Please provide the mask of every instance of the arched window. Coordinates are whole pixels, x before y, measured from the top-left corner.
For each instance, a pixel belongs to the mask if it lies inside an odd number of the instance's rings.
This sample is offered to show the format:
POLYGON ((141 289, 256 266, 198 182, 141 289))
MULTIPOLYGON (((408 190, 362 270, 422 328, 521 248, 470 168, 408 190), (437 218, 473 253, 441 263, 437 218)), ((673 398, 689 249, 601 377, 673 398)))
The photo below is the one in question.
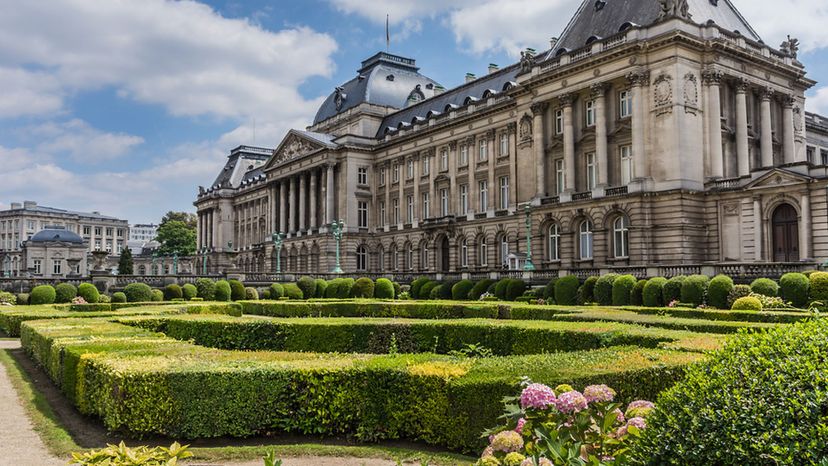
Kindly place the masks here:
POLYGON ((553 224, 549 226, 548 235, 548 261, 556 261, 560 260, 560 230, 558 224, 553 224))
POLYGON ((593 259, 593 226, 591 220, 585 220, 580 224, 579 233, 579 237, 580 259, 585 260, 593 259))
POLYGON ((480 266, 488 266, 488 248, 487 241, 485 237, 481 237, 478 247, 478 262, 480 266))
POLYGON ((140 265, 138 269, 139 273, 139 275, 146 275, 146 269, 145 265, 140 265))
POLYGON ((384 272, 385 270, 385 255, 384 248, 380 247, 378 251, 378 268, 379 272, 384 272))
POLYGON ((422 243, 421 248, 421 269, 425 270, 428 269, 429 265, 429 249, 426 243, 422 243))
POLYGON ((509 246, 507 238, 505 234, 500 237, 499 246, 499 254, 500 264, 503 269, 509 269, 509 246))
POLYGON ((614 257, 619 258, 625 258, 629 256, 628 233, 629 221, 627 217, 622 215, 616 218, 613 223, 613 237, 614 257))
POLYGON ((356 267, 358 271, 367 271, 367 251, 364 245, 357 246, 356 255, 356 267))
POLYGON ((398 271, 400 263, 399 262, 399 253, 398 249, 396 245, 395 245, 393 246, 392 247, 392 264, 391 268, 395 271, 398 271))
POLYGON ((413 270, 414 266, 414 252, 411 243, 408 243, 406 247, 405 264, 405 270, 413 270))
POLYGON ((468 248, 468 240, 464 238, 461 240, 460 257, 461 267, 468 267, 469 263, 468 248))

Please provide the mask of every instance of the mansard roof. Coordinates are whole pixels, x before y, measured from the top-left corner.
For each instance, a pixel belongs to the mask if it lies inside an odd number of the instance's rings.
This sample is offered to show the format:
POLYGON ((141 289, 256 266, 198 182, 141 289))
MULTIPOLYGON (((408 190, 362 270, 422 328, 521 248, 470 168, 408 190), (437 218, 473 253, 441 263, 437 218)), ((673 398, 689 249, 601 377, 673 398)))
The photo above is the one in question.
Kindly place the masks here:
POLYGON ((84 240, 77 234, 69 230, 62 226, 46 226, 45 228, 37 233, 28 240, 29 243, 59 242, 77 244, 83 244, 84 240))
POLYGON ((239 146, 232 150, 224 167, 215 180, 209 187, 210 189, 229 188, 234 188, 239 186, 243 180, 250 178, 248 174, 265 164, 272 154, 272 149, 248 146, 239 146))

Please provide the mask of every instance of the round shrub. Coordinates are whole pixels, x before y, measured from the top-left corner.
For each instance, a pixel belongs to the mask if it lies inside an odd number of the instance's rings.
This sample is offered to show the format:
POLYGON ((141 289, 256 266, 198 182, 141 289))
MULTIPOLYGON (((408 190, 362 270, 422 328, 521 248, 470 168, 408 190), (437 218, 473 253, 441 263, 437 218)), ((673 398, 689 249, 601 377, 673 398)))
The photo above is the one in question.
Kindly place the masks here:
MULTIPOLYGON (((421 277, 414 280, 411 284, 409 293, 413 299, 420 299, 420 291, 423 286, 431 280, 425 277, 421 277)), ((425 298, 427 300, 427 294, 425 298)))
POLYGON ((795 307, 800 308, 806 307, 808 303, 809 287, 810 287, 809 278, 805 275, 801 273, 785 273, 780 279, 779 283, 780 289, 780 295, 784 301, 789 302, 795 307))
POLYGON ((731 309, 734 310, 759 311, 763 310, 761 301, 757 298, 752 296, 745 296, 737 299, 733 304, 731 309))
POLYGON ((374 297, 378 299, 394 299, 395 295, 393 284, 389 279, 385 278, 380 278, 376 280, 374 291, 374 297))
POLYGON ((111 302, 111 298, 109 295, 105 294, 101 294, 99 298, 99 303, 102 303, 107 304, 111 302))
POLYGON ((557 278, 552 278, 546 285, 543 290, 543 295, 542 297, 548 301, 554 302, 554 289, 557 278))
POLYGON ((56 294, 55 303, 68 303, 72 301, 77 295, 77 289, 74 285, 66 283, 61 283, 56 286, 55 289, 56 294))
POLYGON ((720 274, 711 279, 708 285, 708 304, 719 309, 728 309, 728 296, 734 285, 732 279, 728 276, 720 274))
POLYGON ((213 301, 215 298, 215 283, 213 280, 206 278, 200 278, 196 280, 197 296, 201 298, 206 301, 213 301))
POLYGON ((482 279, 475 284, 472 288, 468 295, 468 299, 473 300, 479 300, 482 294, 486 293, 489 288, 495 281, 491 279, 482 279))
POLYGON ((431 293, 434 288, 440 284, 435 281, 430 280, 425 283, 421 285, 418 295, 420 297, 416 299, 430 299, 431 293))
POLYGON ((631 297, 632 291, 638 280, 633 275, 622 275, 614 278, 612 285, 612 305, 621 306, 629 305, 631 297))
POLYGON ((28 293, 18 293, 16 296, 17 301, 17 305, 29 305, 30 303, 30 294, 28 293))
POLYGON ((170 301, 174 299, 180 299, 184 297, 182 287, 176 284, 170 284, 165 286, 163 293, 165 300, 170 301))
POLYGON ((639 306, 643 305, 643 294, 644 288, 648 281, 645 279, 639 279, 636 283, 632 290, 630 298, 630 304, 635 306, 639 306))
POLYGON ((594 292, 596 283, 597 283, 600 277, 596 276, 587 277, 583 284, 582 296, 583 302, 588 303, 594 302, 596 301, 594 292))
POLYGON ((452 280, 442 283, 442 286, 437 294, 436 299, 445 300, 452 300, 452 291, 454 284, 457 282, 452 280))
MULTIPOLYGON (((437 284, 437 285, 433 287, 430 291, 429 299, 434 300, 439 299, 439 296, 445 286, 444 284, 437 284)), ((421 290, 421 296, 422 294, 422 288, 421 290)))
POLYGON ((125 293, 121 292, 116 292, 112 294, 111 298, 111 302, 114 303, 126 303, 127 301, 127 297, 125 293))
POLYGON ((692 275, 685 278, 681 285, 680 299, 682 303, 692 304, 695 307, 705 303, 705 296, 707 291, 709 279, 706 275, 692 275))
POLYGON ((814 272, 809 276, 810 284, 810 300, 815 301, 822 303, 823 307, 828 305, 828 272, 814 272))
POLYGON ((124 288, 123 292, 127 298, 127 302, 148 302, 152 301, 152 288, 144 283, 131 283, 124 288))
POLYGON ((397 298, 399 297, 402 291, 402 287, 399 282, 393 281, 395 282, 392 282, 394 289, 394 297, 397 298))
POLYGON ((351 289, 351 297, 358 298, 373 298, 375 286, 373 280, 366 277, 362 277, 357 279, 351 289))
POLYGON ((464 279, 454 284, 451 291, 453 300, 464 300, 468 299, 469 295, 475 284, 470 280, 464 279))
POLYGON ((523 295, 526 290, 526 285, 524 281, 520 279, 510 279, 507 285, 506 294, 506 300, 511 301, 515 301, 519 297, 523 295))
POLYGON ((744 465, 768 464, 791 465, 818 464, 824 459, 828 437, 825 428, 825 407, 828 403, 825 387, 828 383, 828 319, 815 319, 795 324, 777 327, 765 332, 741 332, 722 349, 714 352, 700 363, 689 366, 680 382, 660 396, 655 408, 647 418, 647 427, 633 447, 634 464, 683 464, 692 465, 715 464, 744 465))
POLYGON ((78 296, 82 297, 87 303, 94 304, 99 302, 100 298, 100 294, 97 288, 93 284, 87 283, 83 283, 78 286, 78 296))
POLYGON ((258 300, 259 298, 259 294, 256 288, 250 287, 245 287, 245 299, 248 300, 258 300))
POLYGON ((155 302, 159 302, 164 301, 164 293, 162 290, 158 289, 152 289, 151 294, 151 301, 155 302))
POLYGON ((284 290, 286 298, 287 296, 291 300, 301 300, 305 298, 302 291, 297 284, 293 283, 289 283, 284 285, 284 290))
POLYGON ((231 300, 234 301, 245 300, 245 294, 244 285, 238 280, 232 279, 228 281, 230 287, 231 293, 231 300))
POLYGON ((226 302, 231 300, 231 287, 228 281, 224 280, 220 280, 215 283, 215 293, 214 297, 215 301, 226 302))
POLYGON ((613 282, 619 276, 616 274, 610 273, 602 276, 595 282, 593 293, 595 302, 601 305, 607 306, 612 304, 613 288, 613 282))
POLYGON ((328 286, 328 282, 323 279, 315 279, 315 297, 320 298, 324 298, 326 295, 326 290, 328 286))
POLYGON ((771 297, 775 297, 778 296, 779 288, 778 284, 773 280, 766 278, 758 278, 751 283, 750 287, 752 292, 755 293, 760 294, 771 297))
POLYGON ((271 295, 270 288, 267 288, 260 291, 260 299, 265 300, 269 300, 271 299, 271 295))
POLYGON ((494 295, 500 300, 506 300, 508 287, 511 279, 507 278, 503 278, 496 283, 494 291, 494 295))
POLYGON ((283 296, 284 296, 284 288, 282 284, 278 283, 274 283, 270 285, 270 299, 277 300, 283 296))
POLYGON ((647 281, 643 289, 642 304, 647 307, 661 307, 665 305, 663 295, 663 288, 668 280, 663 277, 654 277, 647 281))
POLYGON ((185 300, 191 300, 196 297, 197 297, 198 293, 196 286, 188 283, 182 286, 182 295, 185 300))
POLYGON ((341 299, 348 299, 351 295, 351 290, 355 283, 355 280, 352 278, 341 278, 336 290, 336 298, 341 299))
POLYGON ((568 276, 562 277, 557 280, 555 284, 555 302, 560 305, 576 305, 577 292, 580 285, 580 281, 576 275, 569 275, 568 276))
POLYGON ((302 291, 304 299, 309 299, 317 297, 316 290, 316 282, 313 278, 307 277, 301 277, 296 284, 302 291))
POLYGON ((47 304, 51 304, 55 302, 56 298, 56 293, 55 288, 50 285, 41 285, 35 287, 30 294, 30 304, 35 305, 47 304))
POLYGON ((740 298, 748 296, 752 293, 749 285, 735 285, 728 294, 727 303, 727 309, 730 309, 735 301, 740 298))
POLYGON ((683 282, 687 277, 680 275, 671 278, 664 284, 662 289, 663 295, 663 301, 665 305, 669 304, 670 302, 680 300, 681 294, 681 289, 683 282))

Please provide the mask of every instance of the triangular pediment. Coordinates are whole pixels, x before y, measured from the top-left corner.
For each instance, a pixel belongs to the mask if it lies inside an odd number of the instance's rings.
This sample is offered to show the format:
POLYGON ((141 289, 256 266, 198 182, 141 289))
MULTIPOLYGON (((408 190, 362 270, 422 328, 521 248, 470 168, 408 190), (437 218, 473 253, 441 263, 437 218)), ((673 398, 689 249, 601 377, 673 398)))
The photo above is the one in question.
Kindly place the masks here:
POLYGON ((756 179, 745 185, 745 189, 757 189, 793 185, 810 182, 810 178, 801 174, 787 170, 778 168, 775 168, 756 179))
POLYGON ((263 169, 266 170, 320 151, 329 147, 327 145, 297 130, 290 130, 274 151, 272 156, 263 169))

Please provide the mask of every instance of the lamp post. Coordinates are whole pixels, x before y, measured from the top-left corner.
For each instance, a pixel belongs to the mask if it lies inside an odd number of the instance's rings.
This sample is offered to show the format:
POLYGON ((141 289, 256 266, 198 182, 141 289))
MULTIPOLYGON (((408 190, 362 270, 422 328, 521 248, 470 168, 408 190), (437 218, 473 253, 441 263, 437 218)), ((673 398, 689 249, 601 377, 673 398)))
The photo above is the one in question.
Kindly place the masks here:
POLYGON ((178 258, 177 251, 175 251, 173 255, 173 275, 177 276, 178 274, 178 258))
POLYGON ((345 226, 344 221, 340 219, 339 221, 333 221, 331 224, 331 229, 333 236, 335 240, 335 266, 331 273, 340 274, 344 272, 341 267, 340 258, 340 245, 343 233, 344 227, 345 226))
POLYGON ((206 247, 202 249, 202 275, 207 275, 207 253, 208 249, 206 247))
POLYGON ((275 248, 276 256, 276 275, 281 273, 280 261, 282 242, 283 244, 283 235, 279 232, 274 232, 272 235, 272 240, 275 248))
POLYGON ((531 205, 528 203, 524 204, 525 221, 526 233, 527 249, 526 258, 523 269, 525 271, 534 271, 535 267, 532 260, 531 237, 532 222, 531 217, 531 205))

